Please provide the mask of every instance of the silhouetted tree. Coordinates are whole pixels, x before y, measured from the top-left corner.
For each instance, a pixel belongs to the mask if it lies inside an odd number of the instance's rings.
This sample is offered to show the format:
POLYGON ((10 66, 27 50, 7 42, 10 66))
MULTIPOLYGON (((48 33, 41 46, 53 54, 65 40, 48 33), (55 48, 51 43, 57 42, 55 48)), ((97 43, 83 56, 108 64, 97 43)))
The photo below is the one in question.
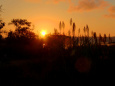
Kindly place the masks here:
POLYGON ((92 36, 91 40, 92 38, 92 43, 93 45, 93 40, 94 32, 92 30, 91 34, 92 36))
POLYGON ((62 24, 63 30, 63 34, 64 36, 64 32, 65 24, 63 20, 62 24))
MULTIPOLYGON (((71 17, 70 22, 70 27, 72 27, 73 21, 71 17)), ((72 31, 72 28, 70 28, 70 31, 72 31)))
POLYGON ((97 43, 97 36, 95 31, 93 34, 93 35, 95 42, 96 45, 97 43))
POLYGON ((19 40, 17 39, 22 40, 29 39, 27 40, 34 39, 35 39, 36 36, 35 33, 33 33, 30 27, 31 26, 31 22, 29 22, 25 19, 14 19, 10 22, 12 23, 8 23, 10 24, 8 25, 13 24, 16 28, 14 32, 12 31, 11 30, 8 34, 8 38, 9 38, 11 37, 16 39, 19 40))
POLYGON ((106 42, 106 37, 107 39, 106 34, 104 34, 104 36, 103 41, 105 45, 106 42))
POLYGON ((62 27, 61 21, 60 20, 59 27, 60 31, 60 35, 61 35, 61 31, 62 27))
POLYGON ((5 25, 5 24, 1 19, 0 22, 0 31, 5 25))
POLYGON ((73 30, 72 28, 73 36, 74 38, 75 36, 75 30, 76 26, 74 22, 73 25, 73 30))
POLYGON ((80 27, 78 30, 78 38, 80 34, 80 27))
POLYGON ((89 37, 89 27, 90 26, 86 25, 87 36, 89 37))
POLYGON ((58 32, 56 28, 54 28, 54 34, 57 35, 58 35, 58 32))
POLYGON ((99 43, 100 45, 102 41, 102 37, 100 33, 99 35, 99 43))
POLYGON ((109 43, 113 42, 112 41, 111 36, 110 38, 110 33, 109 36, 109 43))
MULTIPOLYGON (((2 37, 1 33, 4 31, 1 31, 1 30, 5 25, 5 23, 1 20, 0 20, 0 40, 2 37)), ((2 12, 2 4, 0 7, 0 12, 2 12)))
POLYGON ((71 31, 69 29, 68 33, 69 39, 69 44, 70 42, 69 46, 70 48, 72 44, 71 37, 71 31))
MULTIPOLYGON (((29 22, 25 19, 14 19, 8 24, 11 25, 9 24, 14 24, 16 27, 16 29, 22 29, 22 27, 30 27, 31 26, 31 22, 29 22)), ((31 28, 27 28, 25 29, 29 29, 31 28)))
POLYGON ((80 44, 80 35, 79 37, 80 33, 80 27, 78 30, 78 40, 80 44))
POLYGON ((84 36, 86 36, 86 28, 84 26, 83 30, 84 32, 84 36))
POLYGON ((72 28, 73 36, 73 46, 75 46, 75 30, 76 26, 74 22, 73 25, 73 30, 72 28))

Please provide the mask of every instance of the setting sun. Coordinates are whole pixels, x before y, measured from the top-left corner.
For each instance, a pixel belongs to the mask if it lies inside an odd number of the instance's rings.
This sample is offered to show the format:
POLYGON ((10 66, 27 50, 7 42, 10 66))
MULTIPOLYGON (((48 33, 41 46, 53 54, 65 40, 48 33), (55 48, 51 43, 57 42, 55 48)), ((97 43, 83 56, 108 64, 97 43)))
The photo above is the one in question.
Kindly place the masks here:
POLYGON ((45 36, 46 35, 46 31, 41 31, 42 36, 45 36))

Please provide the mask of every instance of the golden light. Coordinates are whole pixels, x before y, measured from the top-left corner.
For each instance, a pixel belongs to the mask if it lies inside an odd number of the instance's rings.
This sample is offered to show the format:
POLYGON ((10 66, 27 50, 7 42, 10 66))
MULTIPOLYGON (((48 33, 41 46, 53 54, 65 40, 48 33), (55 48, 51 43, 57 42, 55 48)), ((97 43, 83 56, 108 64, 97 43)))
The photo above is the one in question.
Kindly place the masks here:
POLYGON ((43 37, 46 33, 44 32, 42 32, 43 37))
POLYGON ((46 31, 41 31, 41 35, 44 36, 46 35, 46 31))

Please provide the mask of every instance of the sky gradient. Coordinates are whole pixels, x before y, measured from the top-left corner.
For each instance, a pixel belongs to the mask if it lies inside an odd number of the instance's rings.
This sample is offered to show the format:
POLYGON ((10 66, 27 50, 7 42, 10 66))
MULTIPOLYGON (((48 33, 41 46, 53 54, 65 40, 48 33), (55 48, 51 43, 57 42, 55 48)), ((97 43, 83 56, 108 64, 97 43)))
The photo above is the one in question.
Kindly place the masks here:
MULTIPOLYGON (((97 32, 97 36, 100 32, 103 36, 104 33, 108 35, 111 34, 111 36, 115 36, 115 0, 0 0, 0 5, 2 5, 2 12, 0 17, 1 17, 3 21, 7 24, 13 19, 26 19, 32 23, 35 27, 34 32, 38 34, 40 34, 40 31, 45 30, 48 32, 46 33, 53 33, 56 27, 59 32, 59 23, 60 21, 64 21, 65 23, 65 33, 67 34, 69 29, 71 28, 69 23, 71 17, 76 24, 76 35, 78 35, 78 31, 79 27, 81 29, 81 33, 83 33, 83 27, 87 24, 89 25, 90 33, 91 36, 91 31, 97 32)), ((5 29, 8 30, 10 30, 14 27, 6 25, 5 29)))

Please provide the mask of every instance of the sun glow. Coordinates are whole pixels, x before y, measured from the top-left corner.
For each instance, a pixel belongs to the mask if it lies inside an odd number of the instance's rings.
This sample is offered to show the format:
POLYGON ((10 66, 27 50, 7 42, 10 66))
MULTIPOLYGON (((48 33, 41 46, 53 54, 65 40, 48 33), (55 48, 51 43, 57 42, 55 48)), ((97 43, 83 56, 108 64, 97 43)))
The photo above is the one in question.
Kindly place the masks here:
POLYGON ((44 36, 46 35, 46 31, 41 31, 41 35, 44 36))
POLYGON ((43 37, 46 33, 44 32, 42 32, 43 37))

